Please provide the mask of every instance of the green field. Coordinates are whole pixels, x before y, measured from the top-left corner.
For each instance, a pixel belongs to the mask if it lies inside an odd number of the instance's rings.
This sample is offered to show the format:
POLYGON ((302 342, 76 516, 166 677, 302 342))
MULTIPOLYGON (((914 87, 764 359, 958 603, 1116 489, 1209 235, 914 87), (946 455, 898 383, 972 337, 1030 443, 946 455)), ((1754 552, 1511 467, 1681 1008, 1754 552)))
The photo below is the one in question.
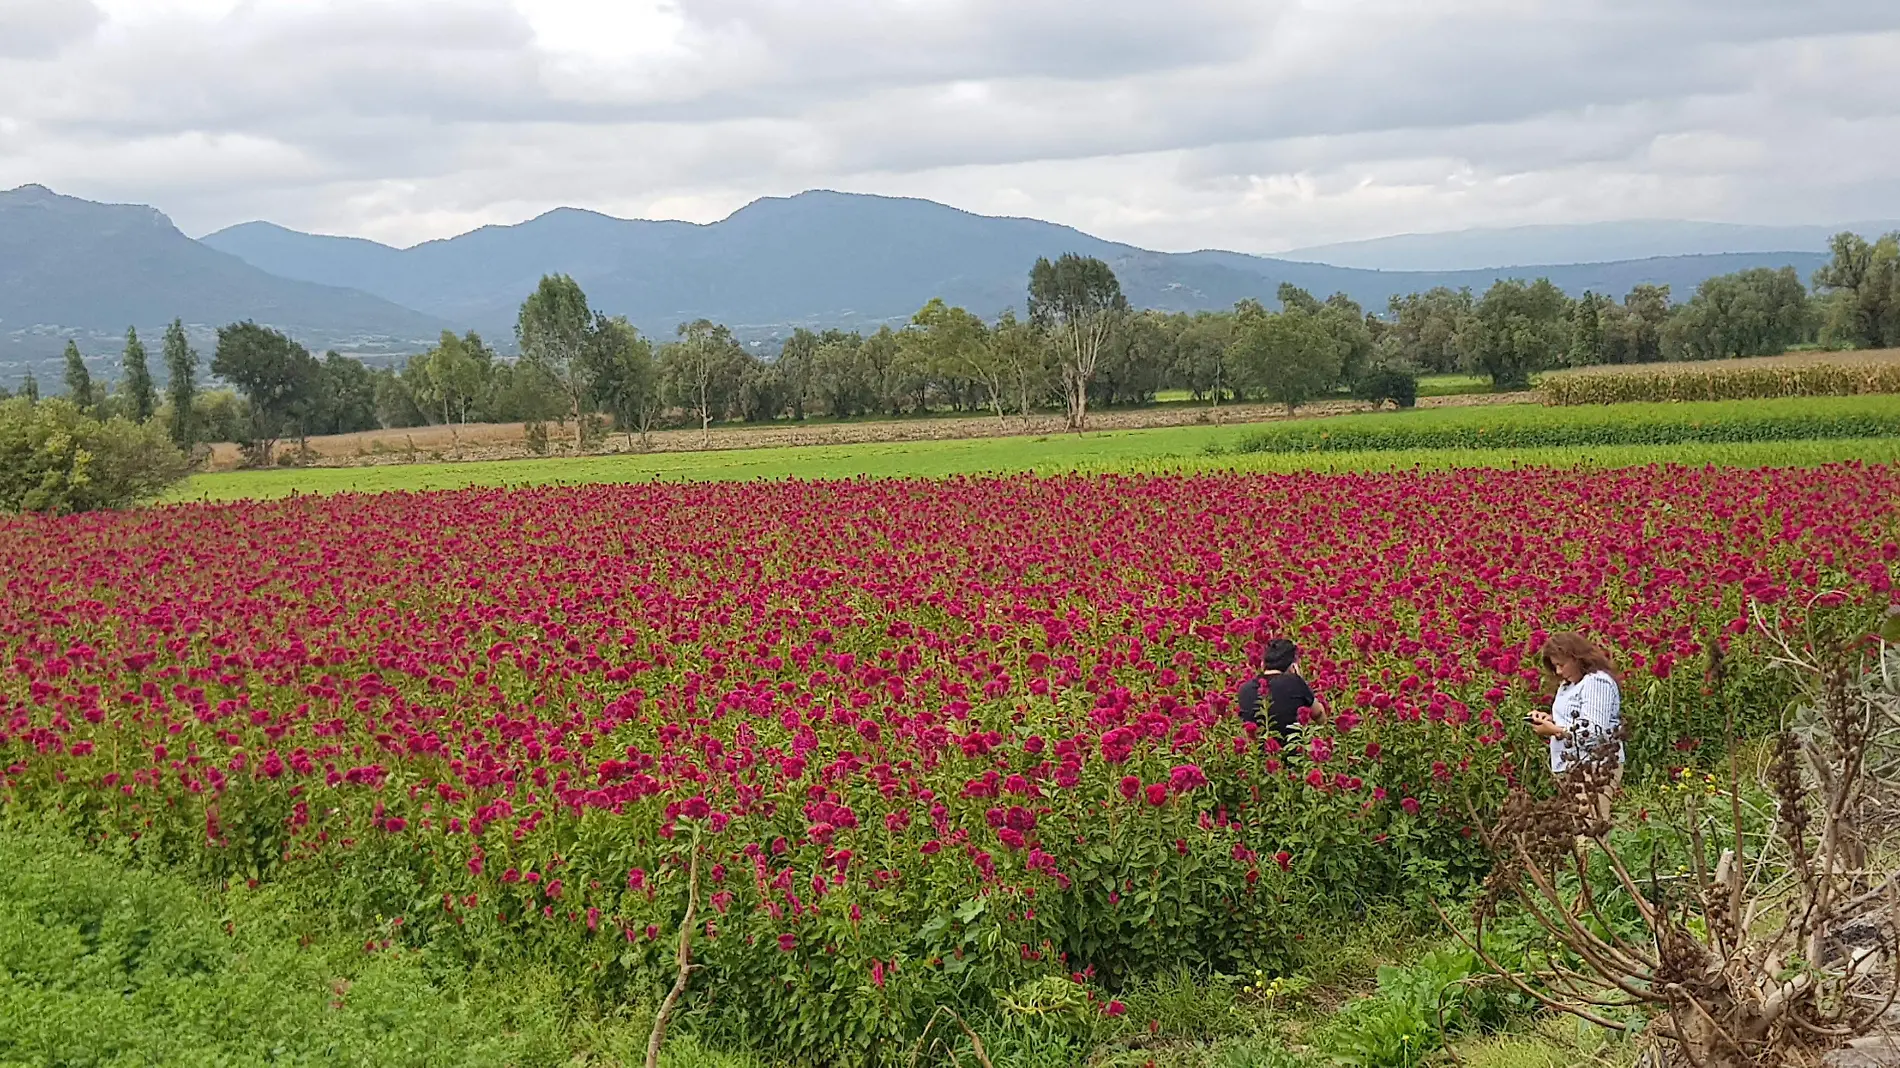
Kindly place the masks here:
POLYGON ((1637 403, 1576 407, 1520 405, 1427 409, 1288 421, 1255 427, 1236 447, 1243 452, 1357 451, 1380 449, 1594 447, 1617 445, 1680 445, 1900 437, 1900 396, 1875 395, 1690 402, 1637 403))
MULTIPOLYGON (((964 474, 1031 472, 1043 473, 1230 469, 1251 471, 1360 470, 1424 467, 1543 465, 1627 466, 1661 462, 1755 466, 1806 465, 1848 460, 1900 462, 1900 437, 1831 440, 1474 450, 1467 448, 1236 454, 1233 450, 1261 428, 1244 426, 1204 426, 1062 435, 872 444, 347 468, 279 469, 197 475, 168 495, 167 502, 276 498, 298 493, 370 492, 570 483, 880 477, 942 477, 964 474)), ((1337 417, 1300 424, 1315 427, 1347 420, 1394 421, 1458 416, 1450 411, 1337 417)), ((1530 414, 1544 409, 1522 406, 1530 414)))

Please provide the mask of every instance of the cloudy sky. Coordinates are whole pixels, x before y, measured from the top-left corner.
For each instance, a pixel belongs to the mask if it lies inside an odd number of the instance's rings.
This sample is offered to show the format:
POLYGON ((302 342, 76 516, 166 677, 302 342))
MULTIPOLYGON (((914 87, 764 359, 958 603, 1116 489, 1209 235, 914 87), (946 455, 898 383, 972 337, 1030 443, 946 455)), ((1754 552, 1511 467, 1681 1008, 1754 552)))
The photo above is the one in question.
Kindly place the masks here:
POLYGON ((1221 247, 1258 252, 1393 233, 1498 225, 1663 217, 1771 223, 1835 222, 1900 215, 1900 4, 1892 0, 380 0, 0 0, 0 189, 33 181, 83 197, 156 204, 193 235, 252 218, 406 244, 572 204, 624 216, 715 220, 753 198, 816 187, 929 197, 975 211, 1044 217, 1158 249, 1221 247))

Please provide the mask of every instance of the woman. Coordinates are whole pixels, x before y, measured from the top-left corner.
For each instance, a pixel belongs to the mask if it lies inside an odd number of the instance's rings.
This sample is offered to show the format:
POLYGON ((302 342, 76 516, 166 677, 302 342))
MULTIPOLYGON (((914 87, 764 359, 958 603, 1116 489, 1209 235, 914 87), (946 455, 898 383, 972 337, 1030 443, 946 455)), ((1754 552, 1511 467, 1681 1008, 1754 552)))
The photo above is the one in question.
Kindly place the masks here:
POLYGON ((1588 811, 1607 822, 1612 799, 1621 784, 1625 754, 1621 740, 1620 691, 1607 653, 1578 633, 1564 632, 1551 635, 1540 650, 1545 671, 1559 682, 1550 710, 1533 712, 1528 719, 1533 731, 1547 740, 1552 772, 1588 805, 1588 811))
POLYGON ((1260 671, 1255 677, 1242 684, 1237 694, 1240 718, 1248 724, 1261 725, 1262 695, 1264 690, 1268 724, 1274 737, 1284 742, 1298 722, 1300 710, 1310 708, 1317 710, 1322 708, 1306 681, 1296 671, 1298 648, 1291 640, 1278 638, 1268 642, 1263 653, 1260 671))

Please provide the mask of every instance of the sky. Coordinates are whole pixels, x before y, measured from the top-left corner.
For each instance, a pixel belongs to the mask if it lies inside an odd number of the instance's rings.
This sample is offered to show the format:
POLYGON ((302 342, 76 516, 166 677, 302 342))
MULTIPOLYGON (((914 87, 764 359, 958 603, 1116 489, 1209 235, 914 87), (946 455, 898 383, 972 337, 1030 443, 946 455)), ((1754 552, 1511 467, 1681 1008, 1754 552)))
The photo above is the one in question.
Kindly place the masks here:
POLYGON ((622 216, 714 221, 754 198, 817 188, 925 197, 974 211, 1049 219, 1150 248, 1266 251, 1397 233, 1664 217, 1754 223, 1821 223, 1900 216, 1900 3, 1893 0, 388 0, 0 0, 0 189, 33 182, 85 198, 154 204, 194 236, 249 219, 406 245, 572 205, 622 216))

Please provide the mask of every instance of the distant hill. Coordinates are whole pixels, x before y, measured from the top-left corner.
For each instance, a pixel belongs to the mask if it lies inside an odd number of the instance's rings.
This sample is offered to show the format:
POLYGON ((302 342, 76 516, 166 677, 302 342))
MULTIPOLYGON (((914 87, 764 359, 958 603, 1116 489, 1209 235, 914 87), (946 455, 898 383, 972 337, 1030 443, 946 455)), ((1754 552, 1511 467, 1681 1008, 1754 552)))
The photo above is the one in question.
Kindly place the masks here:
POLYGON ((185 236, 161 213, 149 207, 104 204, 58 195, 37 185, 0 192, 0 382, 15 383, 27 366, 34 366, 45 391, 59 388, 46 375, 71 337, 101 370, 115 368, 125 329, 137 325, 155 356, 163 325, 178 317, 193 325, 204 359, 210 359, 205 343, 215 326, 246 318, 284 329, 314 348, 336 347, 361 352, 409 349, 438 335, 445 322, 366 293, 277 276, 185 236))
POLYGON ((1102 257, 1114 267, 1133 305, 1171 310, 1223 309, 1248 296, 1271 302, 1280 282, 1291 282, 1322 296, 1341 290, 1371 307, 1383 307, 1388 297, 1440 285, 1486 287, 1500 276, 1549 277, 1567 290, 1624 293, 1638 282, 1664 283, 1684 294, 1708 276, 1751 266, 1793 264, 1806 277, 1824 259, 1817 252, 1722 255, 1446 272, 1375 271, 1227 252, 1157 253, 1038 220, 982 216, 925 200, 815 191, 791 197, 760 199, 713 225, 626 220, 564 207, 512 226, 490 226, 402 250, 357 239, 303 234, 266 223, 245 223, 207 236, 202 241, 272 273, 325 284, 357 288, 436 316, 468 324, 506 345, 518 304, 544 272, 573 274, 599 308, 626 316, 652 335, 671 336, 677 324, 703 316, 726 323, 748 338, 779 335, 798 325, 864 327, 901 322, 935 295, 987 316, 1022 305, 1028 269, 1037 257, 1073 252, 1102 257))
POLYGON ((863 328, 902 323, 934 295, 988 317, 1022 305, 1028 270, 1036 258, 1077 251, 1110 262, 1134 306, 1174 311, 1222 310, 1247 297, 1271 304, 1282 281, 1323 296, 1340 290, 1376 310, 1392 296, 1443 285, 1483 290, 1499 277, 1547 277, 1573 295, 1587 289, 1619 296, 1640 282, 1668 284, 1680 298, 1706 277, 1749 267, 1793 265, 1806 279, 1824 260, 1819 243, 1801 252, 1735 252, 1448 271, 1382 271, 1220 251, 1157 253, 1039 220, 982 216, 924 200, 817 191, 755 201, 715 224, 628 220, 572 208, 401 249, 358 238, 306 234, 264 222, 242 223, 193 242, 152 208, 93 203, 29 186, 0 194, 0 382, 14 382, 28 362, 39 368, 44 386, 69 335, 104 367, 113 361, 128 323, 154 334, 175 315, 191 323, 202 350, 215 326, 247 317, 285 329, 309 345, 377 356, 419 351, 444 328, 479 330, 502 350, 509 350, 518 305, 544 273, 565 272, 579 279, 596 308, 627 317, 652 336, 670 338, 678 324, 702 317, 729 324, 744 339, 761 343, 799 326, 863 328))
POLYGON ((1698 255, 1767 254, 1792 251, 1815 252, 1825 249, 1833 235, 1847 229, 1870 237, 1900 229, 1900 221, 1869 221, 1828 225, 1764 226, 1670 220, 1635 220, 1586 224, 1482 228, 1440 233, 1417 233, 1302 248, 1279 254, 1283 257, 1364 269, 1412 271, 1472 270, 1527 263, 1584 263, 1698 255))

